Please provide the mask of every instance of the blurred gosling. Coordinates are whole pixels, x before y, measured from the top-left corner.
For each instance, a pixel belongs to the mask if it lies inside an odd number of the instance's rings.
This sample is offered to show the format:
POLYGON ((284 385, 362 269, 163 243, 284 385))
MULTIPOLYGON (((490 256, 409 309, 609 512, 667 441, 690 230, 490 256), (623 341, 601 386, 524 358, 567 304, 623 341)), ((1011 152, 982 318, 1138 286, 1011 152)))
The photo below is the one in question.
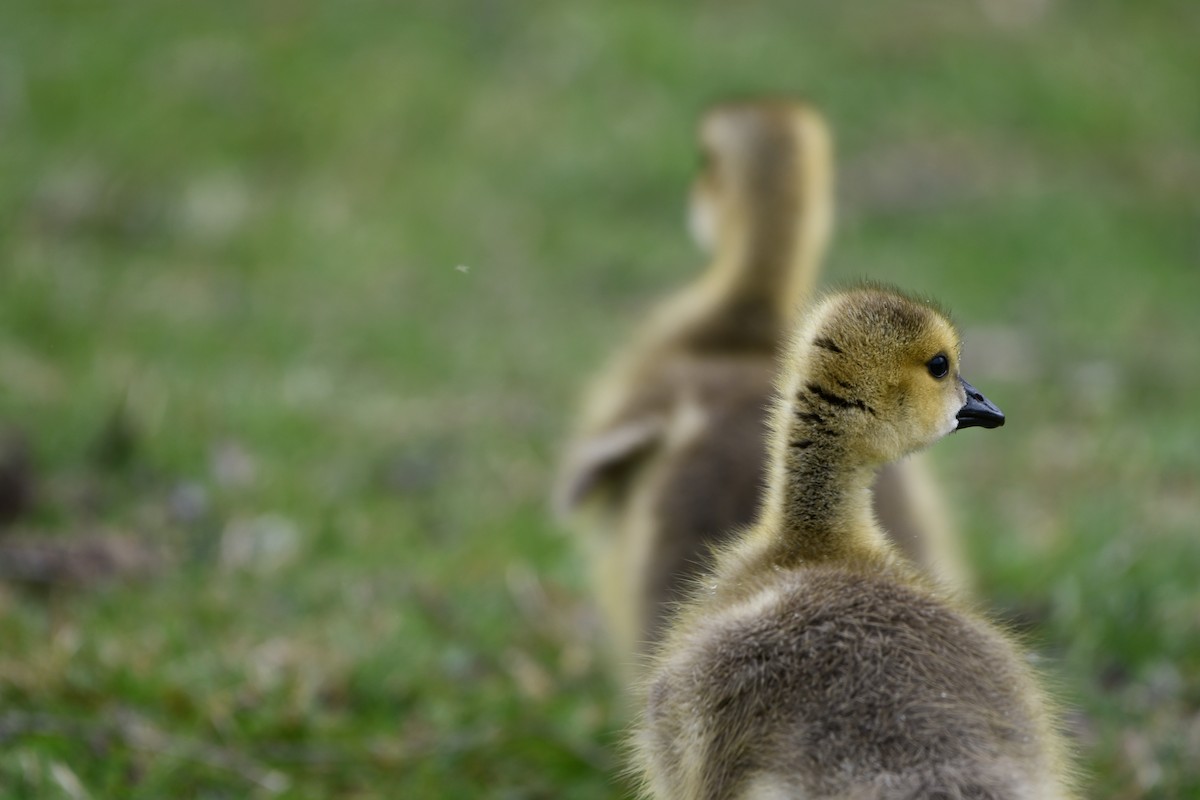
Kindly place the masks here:
MULTIPOLYGON (((764 479, 766 420, 781 346, 814 282, 832 230, 832 146, 825 120, 811 107, 787 101, 747 101, 718 106, 705 115, 698 131, 703 165, 692 190, 690 220, 694 237, 713 254, 705 275, 657 309, 641 333, 590 388, 580 429, 560 475, 556 504, 583 536, 601 611, 619 659, 630 667, 658 641, 669 613, 707 563, 712 547, 735 529, 752 523, 761 504, 764 479)), ((903 552, 958 586, 964 582, 940 501, 920 462, 884 469, 877 490, 877 513, 903 552)))
POLYGON ((715 568, 678 615, 652 668, 636 743, 637 765, 649 794, 662 800, 786 798, 1057 800, 1072 797, 1066 758, 1052 721, 1052 712, 1018 645, 900 556, 871 514, 868 491, 876 469, 966 427, 1003 425, 1003 414, 959 376, 960 338, 940 311, 889 289, 867 288, 830 296, 816 306, 798 331, 786 358, 773 417, 768 492, 762 519, 719 553, 715 568))

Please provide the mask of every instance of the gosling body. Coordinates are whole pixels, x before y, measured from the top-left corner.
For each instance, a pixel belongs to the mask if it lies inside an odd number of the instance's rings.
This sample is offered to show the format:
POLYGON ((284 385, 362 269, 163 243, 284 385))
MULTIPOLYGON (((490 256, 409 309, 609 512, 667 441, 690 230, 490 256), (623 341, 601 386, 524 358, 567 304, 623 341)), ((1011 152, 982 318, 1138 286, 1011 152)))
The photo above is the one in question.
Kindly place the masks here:
POLYGON ((775 798, 890 800, 936 798, 1050 799, 1073 797, 1063 749, 1052 722, 1053 712, 1020 650, 1004 633, 948 593, 900 555, 872 517, 869 493, 874 470, 959 428, 1002 424, 1003 416, 958 375, 958 335, 937 310, 889 290, 865 289, 829 298, 817 307, 788 354, 773 419, 769 485, 762 519, 723 550, 671 627, 646 684, 644 716, 635 737, 638 770, 650 795, 662 799, 775 798))

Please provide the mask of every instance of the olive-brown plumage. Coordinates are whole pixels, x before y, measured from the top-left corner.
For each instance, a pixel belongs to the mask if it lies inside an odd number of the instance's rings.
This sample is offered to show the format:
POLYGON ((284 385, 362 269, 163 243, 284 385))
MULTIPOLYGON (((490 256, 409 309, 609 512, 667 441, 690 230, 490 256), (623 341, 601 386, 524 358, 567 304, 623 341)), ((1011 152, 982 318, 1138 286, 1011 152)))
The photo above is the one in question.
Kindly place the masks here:
POLYGON ((1002 425, 1003 415, 958 375, 959 345, 953 326, 934 308, 889 290, 868 288, 831 296, 814 308, 786 356, 773 423, 767 498, 762 518, 727 546, 675 620, 649 673, 642 721, 636 736, 637 766, 652 797, 679 800, 731 798, 857 798, 875 800, 930 798, 1046 799, 1071 797, 1067 771, 1050 710, 1019 648, 991 623, 957 601, 896 552, 870 512, 869 490, 875 470, 963 427, 1002 425))
MULTIPOLYGON (((701 170, 692 191, 691 226, 697 239, 714 253, 705 275, 657 309, 638 337, 596 381, 587 397, 583 421, 560 476, 557 504, 583 534, 599 602, 619 659, 631 664, 657 641, 671 610, 709 562, 711 550, 733 531, 754 521, 762 502, 768 414, 780 350, 815 279, 832 225, 832 155, 829 133, 819 113, 805 105, 781 100, 724 104, 707 113, 700 127, 701 170)), ((902 552, 961 584, 942 511, 921 463, 916 460, 884 470, 876 488, 877 513, 902 552)))

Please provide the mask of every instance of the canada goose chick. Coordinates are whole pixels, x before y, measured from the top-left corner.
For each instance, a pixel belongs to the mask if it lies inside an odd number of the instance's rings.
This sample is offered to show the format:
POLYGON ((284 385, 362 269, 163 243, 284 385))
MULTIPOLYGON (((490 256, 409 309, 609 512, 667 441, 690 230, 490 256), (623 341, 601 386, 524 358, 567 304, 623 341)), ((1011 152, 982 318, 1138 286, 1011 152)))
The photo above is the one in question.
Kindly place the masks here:
MULTIPOLYGON (((833 158, 830 133, 820 113, 807 105, 777 99, 726 103, 707 111, 697 129, 701 166, 691 191, 691 223, 697 241, 713 255, 701 278, 658 308, 633 343, 625 347, 588 390, 583 418, 558 478, 556 505, 583 543, 597 601, 616 660, 633 672, 662 635, 669 614, 708 565, 712 547, 755 520, 761 505, 767 455, 767 421, 780 351, 815 280, 832 227, 833 158)), ((965 584, 936 487, 917 457, 882 470, 875 489, 876 513, 902 552, 958 588, 965 584)))
POLYGON ((786 361, 774 422, 768 497, 762 519, 719 555, 715 570, 675 620, 648 681, 644 717, 635 740, 638 766, 653 797, 677 800, 732 798, 850 798, 872 800, 931 798, 1053 799, 1070 797, 1064 757, 1045 701, 1019 649, 994 626, 946 597, 894 551, 870 514, 868 490, 875 470, 962 427, 1003 425, 1001 412, 959 376, 959 340, 953 327, 939 311, 891 290, 868 288, 831 296, 818 304, 797 335, 786 361))

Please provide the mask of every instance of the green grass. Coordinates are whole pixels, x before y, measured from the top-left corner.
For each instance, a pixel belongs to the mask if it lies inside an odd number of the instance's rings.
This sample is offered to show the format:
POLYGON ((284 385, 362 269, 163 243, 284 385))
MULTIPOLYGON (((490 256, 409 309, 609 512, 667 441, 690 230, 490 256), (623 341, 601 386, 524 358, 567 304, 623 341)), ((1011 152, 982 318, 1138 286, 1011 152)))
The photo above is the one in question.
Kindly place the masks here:
POLYGON ((17 0, 0 13, 0 421, 25 432, 36 454, 42 493, 24 535, 143 534, 176 554, 170 567, 141 582, 47 592, 0 584, 0 795, 18 797, 619 797, 616 748, 623 715, 600 655, 574 548, 543 513, 548 483, 579 384, 649 303, 696 271, 681 225, 697 112, 732 92, 802 92, 825 108, 839 135, 840 225, 828 279, 879 278, 940 297, 966 328, 969 377, 1011 415, 1004 430, 953 437, 932 455, 956 506, 985 602, 1027 630, 1070 713, 1093 798, 1181 797, 1200 795, 1200 404, 1196 303, 1200 295, 1200 106, 1195 102, 1197 6, 1186 2, 1054 2, 1026 25, 997 25, 978 3, 700 5, 686 12, 649 4, 281 3, 89 4, 17 0), (97 461, 96 448, 116 413, 134 433, 126 463, 97 461), (283 542, 278 558, 237 558, 231 548, 243 540, 283 542), (179 511, 180 491, 202 498, 194 514, 179 511))

